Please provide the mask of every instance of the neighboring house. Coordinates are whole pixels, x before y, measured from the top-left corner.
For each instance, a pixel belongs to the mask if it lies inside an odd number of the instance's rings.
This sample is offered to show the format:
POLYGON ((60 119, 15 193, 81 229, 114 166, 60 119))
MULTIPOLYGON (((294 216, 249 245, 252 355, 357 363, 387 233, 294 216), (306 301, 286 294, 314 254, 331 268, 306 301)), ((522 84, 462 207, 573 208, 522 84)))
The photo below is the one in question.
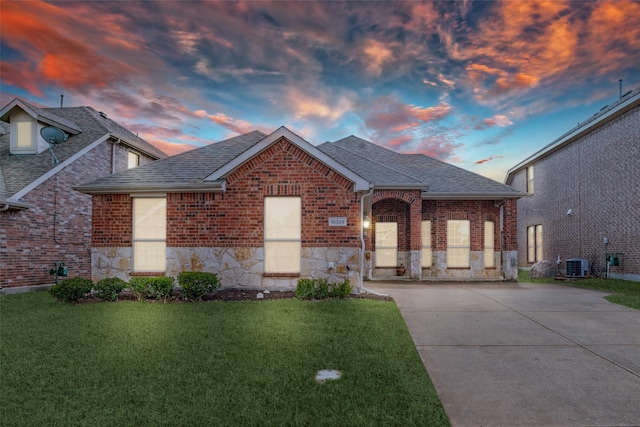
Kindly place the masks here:
POLYGON ((49 274, 57 261, 67 267, 69 276, 91 277, 91 197, 74 191, 72 187, 93 179, 166 157, 164 153, 108 118, 105 114, 87 107, 39 108, 19 99, 14 99, 0 111, 0 235, 0 287, 16 287, 51 284, 55 279, 49 274), (59 143, 51 145, 42 138, 41 130, 47 136, 59 143))
POLYGON ((116 276, 126 280, 135 275, 175 275, 184 270, 212 271, 220 275, 223 286, 291 289, 299 277, 323 277, 335 282, 348 278, 358 287, 363 278, 386 278, 396 275, 396 266, 403 265, 406 272, 400 274, 413 279, 516 279, 516 201, 522 194, 503 184, 419 154, 398 154, 353 136, 316 147, 283 127, 268 135, 255 131, 76 187, 81 192, 93 195, 93 229, 92 234, 93 280, 116 276))
POLYGON ((640 281, 640 88, 622 97, 518 164, 508 171, 505 183, 529 194, 518 201, 518 264, 522 267, 529 267, 537 261, 546 259, 554 263, 560 260, 559 271, 574 276, 592 273, 610 276, 640 281))

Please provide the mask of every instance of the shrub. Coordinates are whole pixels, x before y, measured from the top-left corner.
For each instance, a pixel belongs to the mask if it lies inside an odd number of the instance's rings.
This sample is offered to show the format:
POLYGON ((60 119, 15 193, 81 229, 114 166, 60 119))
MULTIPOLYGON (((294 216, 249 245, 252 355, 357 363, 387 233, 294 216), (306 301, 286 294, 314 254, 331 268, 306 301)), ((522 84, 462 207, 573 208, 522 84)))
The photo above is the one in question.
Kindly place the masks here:
POLYGON ((74 278, 69 278, 64 280, 53 286, 49 289, 49 293, 58 300, 65 302, 77 301, 78 299, 83 297, 90 292, 93 286, 93 282, 91 280, 78 277, 74 278))
POLYGON ((131 278, 129 284, 130 288, 138 300, 149 299, 161 299, 166 300, 171 294, 173 287, 173 281, 172 277, 147 277, 138 276, 131 278))
POLYGON ((298 298, 305 299, 324 299, 328 297, 336 297, 343 298, 347 296, 351 293, 352 288, 348 279, 346 279, 341 283, 335 283, 329 284, 327 279, 321 278, 315 279, 305 278, 298 280, 295 294, 298 298))
POLYGON ((336 283, 331 285, 330 296, 334 297, 343 298, 347 297, 351 293, 352 289, 349 279, 345 279, 342 283, 336 283))
POLYGON ((118 297, 120 293, 123 289, 127 287, 127 283, 123 280, 118 278, 105 278, 96 283, 94 287, 95 292, 97 297, 104 300, 111 301, 115 301, 118 297))
POLYGON ((220 286, 220 285, 217 275, 213 273, 201 272, 181 272, 178 276, 178 284, 182 289, 185 297, 191 300, 201 300, 204 295, 214 293, 220 286))

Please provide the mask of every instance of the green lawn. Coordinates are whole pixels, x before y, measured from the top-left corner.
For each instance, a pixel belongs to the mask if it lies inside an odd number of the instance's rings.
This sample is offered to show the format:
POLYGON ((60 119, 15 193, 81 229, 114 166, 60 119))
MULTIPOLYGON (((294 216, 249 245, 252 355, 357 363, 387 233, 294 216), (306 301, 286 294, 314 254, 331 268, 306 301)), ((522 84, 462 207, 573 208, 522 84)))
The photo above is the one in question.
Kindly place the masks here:
POLYGON ((0 297, 0 425, 15 426, 53 425, 68 426, 184 425, 247 426, 270 425, 359 426, 410 425, 441 426, 449 423, 397 307, 393 302, 353 299, 317 302, 285 300, 169 304, 140 302, 124 302, 75 305, 62 303, 43 292, 0 297), (318 369, 341 369, 343 378, 319 384, 314 379, 318 369))
POLYGON ((610 279, 590 278, 570 280, 556 280, 552 278, 544 279, 530 279, 529 272, 523 271, 519 271, 519 276, 518 280, 521 282, 538 283, 549 283, 562 284, 570 286, 598 290, 613 293, 604 298, 611 302, 640 310, 640 283, 618 279, 610 279))

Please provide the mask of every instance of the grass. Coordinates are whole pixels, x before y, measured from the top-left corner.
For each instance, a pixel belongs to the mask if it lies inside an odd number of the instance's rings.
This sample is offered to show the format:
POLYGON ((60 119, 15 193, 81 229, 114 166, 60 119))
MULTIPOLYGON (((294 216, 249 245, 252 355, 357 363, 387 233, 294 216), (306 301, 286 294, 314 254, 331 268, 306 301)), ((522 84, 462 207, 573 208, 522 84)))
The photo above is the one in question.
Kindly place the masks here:
POLYGON ((141 302, 124 302, 75 305, 58 302, 45 292, 0 296, 0 425, 15 426, 50 425, 100 425, 173 426, 188 425, 245 426, 292 425, 336 426, 450 425, 396 305, 391 302, 372 300, 331 300, 320 302, 285 300, 168 304, 141 302), (341 379, 318 384, 314 376, 321 369, 338 369, 344 373, 341 379))
POLYGON ((556 280, 552 278, 538 279, 530 279, 528 271, 519 271, 519 275, 518 279, 520 282, 539 283, 550 283, 561 284, 576 287, 597 290, 611 293, 612 295, 606 296, 605 299, 613 303, 640 310, 640 283, 638 282, 610 278, 606 279, 594 278, 588 278, 572 280, 556 280))

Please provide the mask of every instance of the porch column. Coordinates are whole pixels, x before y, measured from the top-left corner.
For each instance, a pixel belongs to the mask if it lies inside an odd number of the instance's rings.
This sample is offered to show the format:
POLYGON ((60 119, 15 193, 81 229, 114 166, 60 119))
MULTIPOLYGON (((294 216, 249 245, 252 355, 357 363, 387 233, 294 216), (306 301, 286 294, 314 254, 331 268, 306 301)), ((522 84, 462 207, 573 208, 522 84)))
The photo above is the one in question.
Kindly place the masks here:
POLYGON ((410 208, 409 221, 410 219, 410 240, 409 244, 410 248, 410 275, 413 280, 420 280, 422 272, 421 257, 422 242, 421 237, 422 204, 422 202, 419 192, 411 203, 410 208))

